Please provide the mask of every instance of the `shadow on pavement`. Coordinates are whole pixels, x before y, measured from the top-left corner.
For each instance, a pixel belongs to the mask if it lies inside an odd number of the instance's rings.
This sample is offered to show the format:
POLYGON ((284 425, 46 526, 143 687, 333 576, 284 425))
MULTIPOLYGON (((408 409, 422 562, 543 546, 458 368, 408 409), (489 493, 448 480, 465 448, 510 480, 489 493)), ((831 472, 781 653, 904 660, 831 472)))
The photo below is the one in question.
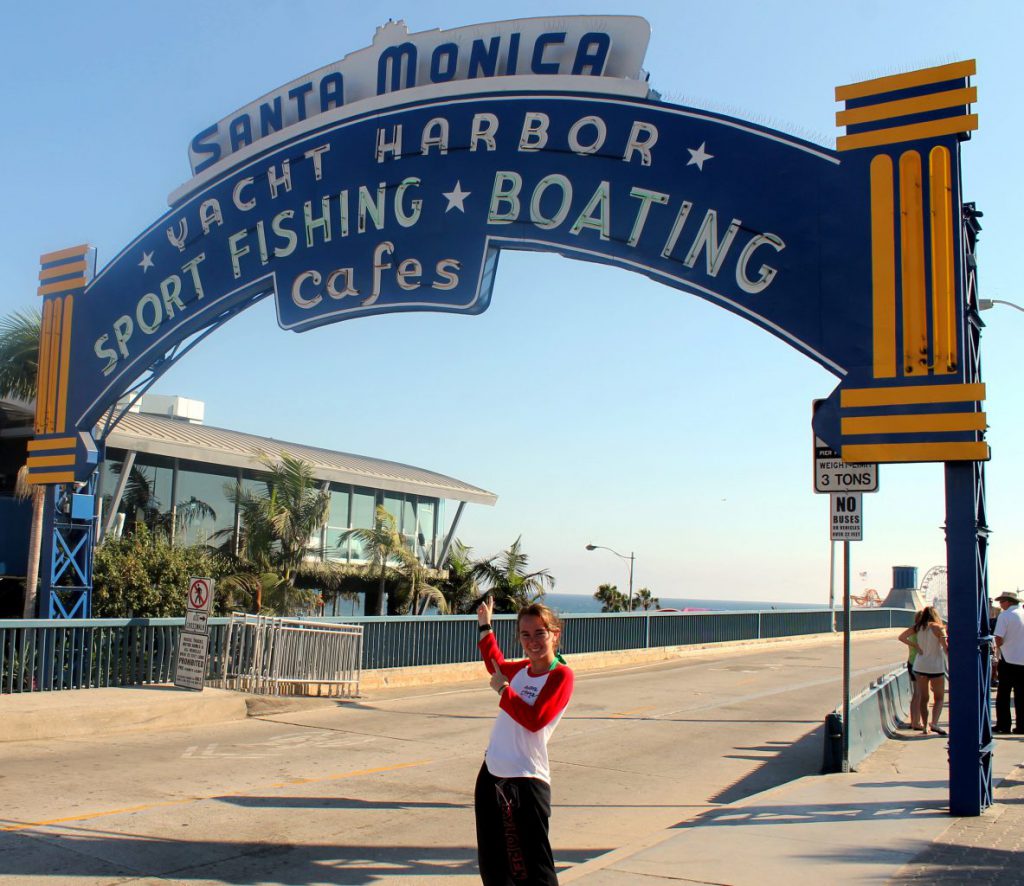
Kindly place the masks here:
MULTIPOLYGON (((923 842, 915 842, 893 847, 892 851, 904 855, 914 852, 919 853, 885 882, 889 886, 902 886, 906 884, 961 884, 979 881, 1006 884, 1020 884, 1020 852, 994 848, 985 845, 975 846, 931 844, 923 842)), ((876 849, 867 847, 840 852, 830 848, 829 861, 865 864, 885 862, 876 849)), ((804 856, 809 860, 820 862, 820 857, 804 856)))
MULTIPOLYGON (((655 715, 643 715, 625 716, 612 714, 608 715, 576 715, 566 714, 563 722, 578 721, 644 721, 670 723, 698 723, 702 724, 719 723, 727 723, 741 725, 748 725, 752 722, 746 718, 715 719, 703 717, 686 718, 682 717, 670 717, 655 715)), ((818 720, 764 719, 759 719, 757 723, 771 723, 805 725, 813 726, 818 724, 818 720)))
POLYGON ((808 775, 818 775, 821 771, 824 742, 824 723, 794 743, 770 743, 758 746, 733 746, 736 751, 756 751, 756 754, 722 754, 726 757, 762 761, 761 766, 718 793, 709 798, 709 803, 732 804, 742 799, 808 775))
POLYGON ((915 819, 936 818, 949 819, 946 800, 930 802, 911 803, 903 802, 752 805, 738 808, 714 808, 674 826, 680 830, 695 827, 706 827, 748 825, 781 825, 861 821, 879 818, 889 819, 913 815, 915 819))
POLYGON ((371 801, 345 797, 305 797, 249 796, 229 796, 213 798, 220 802, 246 808, 289 808, 387 810, 414 809, 461 809, 472 808, 472 804, 464 803, 406 801, 371 801))
MULTIPOLYGON (((73 878, 91 877, 100 882, 120 883, 124 878, 159 877, 162 883, 214 882, 242 886, 258 882, 270 886, 306 886, 311 883, 368 886, 404 877, 477 877, 475 846, 370 846, 341 843, 297 845, 271 840, 255 842, 251 841, 171 839, 106 832, 45 830, 41 831, 0 834, 0 856, 3 860, 3 874, 16 882, 32 877, 52 877, 54 882, 71 882, 73 878)), ((556 851, 559 866, 576 865, 610 851, 611 846, 591 849, 556 851)))

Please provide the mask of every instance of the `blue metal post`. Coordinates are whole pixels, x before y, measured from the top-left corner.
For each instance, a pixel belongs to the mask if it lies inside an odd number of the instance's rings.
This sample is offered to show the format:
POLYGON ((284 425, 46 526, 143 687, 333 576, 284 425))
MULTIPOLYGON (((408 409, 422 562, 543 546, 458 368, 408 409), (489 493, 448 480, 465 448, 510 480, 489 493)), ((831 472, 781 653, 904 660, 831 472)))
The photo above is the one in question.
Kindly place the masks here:
MULTIPOLYGON (((994 747, 990 707, 990 638, 987 568, 987 527, 984 462, 947 462, 945 466, 948 600, 950 651, 950 813, 959 816, 977 816, 992 803, 992 763, 994 747)), ((977 312, 978 298, 975 246, 981 227, 975 205, 966 203, 961 216, 966 317, 963 341, 965 382, 981 383, 980 340, 982 324, 977 312)))
POLYGON ((47 485, 44 489, 44 501, 42 522, 41 529, 39 569, 36 604, 36 617, 43 619, 50 618, 50 600, 52 584, 52 565, 55 541, 54 536, 54 520, 55 504, 54 487, 47 485))
POLYGON ((947 566, 948 570, 950 753, 950 814, 958 816, 976 816, 991 804, 993 740, 990 715, 990 663, 988 647, 990 639, 987 591, 987 528, 985 516, 983 463, 962 462, 945 465, 947 566))

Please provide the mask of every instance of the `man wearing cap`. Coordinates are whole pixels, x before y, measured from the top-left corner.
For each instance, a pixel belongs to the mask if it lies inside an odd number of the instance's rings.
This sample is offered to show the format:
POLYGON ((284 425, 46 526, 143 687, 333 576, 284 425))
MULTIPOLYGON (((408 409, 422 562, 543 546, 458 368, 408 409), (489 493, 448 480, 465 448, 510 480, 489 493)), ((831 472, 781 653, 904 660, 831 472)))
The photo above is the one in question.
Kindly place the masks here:
POLYGON ((996 716, 995 733, 1007 734, 1011 732, 1010 697, 1012 691, 1014 700, 1016 729, 1011 730, 1016 734, 1024 734, 1024 613, 1021 609, 1018 592, 1003 592, 996 599, 1002 610, 998 617, 994 631, 996 646, 1000 656, 999 677, 996 700, 996 716))

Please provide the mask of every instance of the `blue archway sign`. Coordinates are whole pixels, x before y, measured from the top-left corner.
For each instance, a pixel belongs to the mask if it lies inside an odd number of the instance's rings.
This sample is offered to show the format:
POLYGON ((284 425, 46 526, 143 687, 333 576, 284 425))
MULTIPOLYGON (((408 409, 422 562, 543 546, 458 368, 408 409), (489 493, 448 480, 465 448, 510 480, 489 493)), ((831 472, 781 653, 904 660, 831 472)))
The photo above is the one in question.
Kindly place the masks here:
POLYGON ((40 293, 45 296, 39 404, 29 469, 36 483, 83 481, 92 474, 121 397, 140 393, 201 336, 262 297, 273 295, 281 327, 298 332, 351 318, 403 311, 481 312, 487 308, 502 250, 539 250, 632 270, 744 316, 836 374, 840 383, 815 416, 815 433, 852 462, 938 461, 970 467, 988 458, 968 257, 977 225, 960 200, 960 144, 977 125, 969 61, 839 87, 837 123, 845 128, 835 151, 749 122, 661 101, 641 67, 650 27, 637 17, 527 19, 412 35, 395 21, 379 29, 371 46, 274 91, 197 134, 189 145, 193 178, 171 195, 171 207, 93 277, 90 250, 82 246, 43 256, 40 293))

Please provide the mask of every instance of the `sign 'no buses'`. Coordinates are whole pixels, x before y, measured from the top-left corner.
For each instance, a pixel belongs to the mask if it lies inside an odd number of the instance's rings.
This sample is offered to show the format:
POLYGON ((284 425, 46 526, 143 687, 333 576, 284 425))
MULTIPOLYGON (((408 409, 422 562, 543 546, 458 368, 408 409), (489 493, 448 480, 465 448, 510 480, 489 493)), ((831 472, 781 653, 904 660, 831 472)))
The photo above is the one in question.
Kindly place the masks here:
POLYGON ((863 537, 862 495, 858 492, 848 494, 832 494, 830 498, 831 502, 830 513, 830 537, 832 541, 860 541, 863 537))

